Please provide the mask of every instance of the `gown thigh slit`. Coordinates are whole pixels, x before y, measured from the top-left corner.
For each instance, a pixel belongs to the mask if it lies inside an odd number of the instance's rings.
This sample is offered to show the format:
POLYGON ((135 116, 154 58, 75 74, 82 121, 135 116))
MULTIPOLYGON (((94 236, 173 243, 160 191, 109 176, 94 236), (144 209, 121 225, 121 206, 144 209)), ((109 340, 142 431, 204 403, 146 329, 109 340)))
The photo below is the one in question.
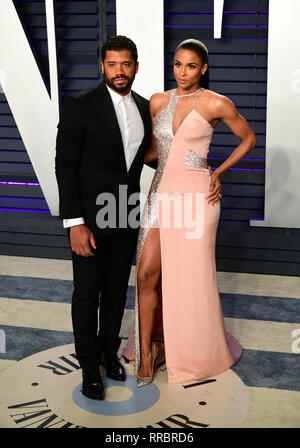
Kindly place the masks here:
POLYGON ((152 340, 162 339, 161 301, 161 264, 160 243, 159 228, 152 228, 148 233, 139 262, 136 273, 137 285, 137 294, 139 310, 138 316, 139 318, 139 330, 141 350, 144 344, 145 349, 150 348, 152 340))
MULTIPOLYGON (((153 333, 160 334, 164 340, 165 358, 169 383, 186 383, 211 377, 217 375, 231 367, 241 356, 242 348, 236 339, 226 332, 217 283, 215 255, 216 234, 220 215, 220 203, 209 205, 205 198, 210 186, 210 172, 207 166, 207 157, 213 132, 213 128, 194 106, 198 97, 191 98, 192 106, 187 114, 189 103, 177 96, 173 88, 167 107, 154 118, 153 129, 158 155, 158 166, 154 176, 142 215, 137 247, 136 268, 138 273, 139 262, 148 233, 155 225, 159 227, 161 259, 161 319, 157 319, 153 333), (183 111, 184 118, 174 135, 173 129, 174 115, 183 111)), ((136 375, 139 369, 140 359, 140 349, 138 291, 136 283, 135 296, 135 317, 134 340, 130 337, 125 351, 126 357, 132 359, 128 353, 134 349, 134 370, 136 375)))

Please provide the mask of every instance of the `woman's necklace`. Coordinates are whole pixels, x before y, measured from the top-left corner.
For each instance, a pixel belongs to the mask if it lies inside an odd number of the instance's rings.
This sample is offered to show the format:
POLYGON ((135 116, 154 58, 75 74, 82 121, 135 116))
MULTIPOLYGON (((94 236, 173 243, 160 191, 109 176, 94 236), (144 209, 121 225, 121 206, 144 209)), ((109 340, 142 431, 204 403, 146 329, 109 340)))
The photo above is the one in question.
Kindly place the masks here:
POLYGON ((202 91, 202 87, 199 88, 199 89, 192 93, 183 95, 177 95, 176 93, 174 94, 178 97, 186 97, 191 96, 200 91, 201 89, 202 91))

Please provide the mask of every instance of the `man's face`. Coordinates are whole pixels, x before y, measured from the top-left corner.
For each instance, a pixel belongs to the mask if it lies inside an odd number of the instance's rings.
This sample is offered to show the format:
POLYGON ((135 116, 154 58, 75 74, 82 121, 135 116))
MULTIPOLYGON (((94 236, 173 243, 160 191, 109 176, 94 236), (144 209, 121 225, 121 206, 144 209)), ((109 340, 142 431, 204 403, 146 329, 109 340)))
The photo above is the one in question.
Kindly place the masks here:
POLYGON ((129 50, 113 51, 115 50, 107 50, 105 59, 102 65, 102 72, 104 76, 104 80, 110 88, 122 95, 126 95, 130 90, 136 74, 138 70, 138 62, 135 62, 129 50))

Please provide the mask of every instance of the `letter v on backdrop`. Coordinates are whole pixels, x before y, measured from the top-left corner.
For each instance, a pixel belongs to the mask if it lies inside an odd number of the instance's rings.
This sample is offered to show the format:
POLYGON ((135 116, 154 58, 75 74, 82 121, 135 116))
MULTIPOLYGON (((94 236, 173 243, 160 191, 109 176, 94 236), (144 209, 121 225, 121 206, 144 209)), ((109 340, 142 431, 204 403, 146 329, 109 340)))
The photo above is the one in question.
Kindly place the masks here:
POLYGON ((59 118, 59 98, 57 72, 56 45, 53 0, 45 0, 46 10, 51 98, 48 93, 12 0, 0 0, 0 60, 1 84, 26 149, 52 215, 58 215, 58 194, 54 168, 56 135, 59 118))

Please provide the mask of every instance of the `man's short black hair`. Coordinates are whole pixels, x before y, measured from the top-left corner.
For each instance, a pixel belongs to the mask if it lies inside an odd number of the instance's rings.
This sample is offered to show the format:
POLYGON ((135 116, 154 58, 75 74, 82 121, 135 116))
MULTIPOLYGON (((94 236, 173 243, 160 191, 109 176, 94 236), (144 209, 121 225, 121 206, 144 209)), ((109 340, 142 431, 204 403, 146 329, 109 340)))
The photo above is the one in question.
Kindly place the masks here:
POLYGON ((138 58, 137 48, 135 44, 132 40, 125 36, 117 35, 118 36, 113 36, 111 37, 103 44, 102 49, 102 61, 103 63, 106 56, 106 54, 107 50, 120 51, 125 50, 129 50, 135 62, 137 62, 138 58))

